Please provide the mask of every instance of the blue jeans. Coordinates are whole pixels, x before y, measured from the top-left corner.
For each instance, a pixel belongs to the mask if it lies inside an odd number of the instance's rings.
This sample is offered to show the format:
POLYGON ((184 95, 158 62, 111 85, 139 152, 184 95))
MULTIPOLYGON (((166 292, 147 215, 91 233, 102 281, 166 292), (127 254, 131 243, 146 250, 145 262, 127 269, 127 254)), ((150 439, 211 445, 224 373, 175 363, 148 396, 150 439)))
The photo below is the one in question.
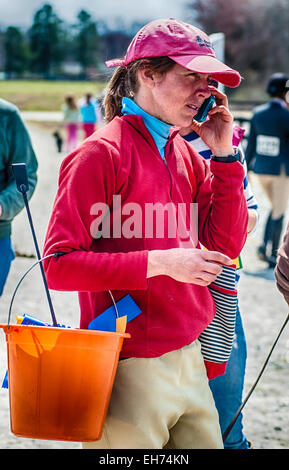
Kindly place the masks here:
POLYGON ((5 284, 7 279, 11 264, 12 260, 15 258, 15 254, 13 249, 12 247, 11 240, 10 238, 7 238, 0 240, 0 296, 2 295, 5 284))
MULTIPOLYGON (((246 342, 240 312, 238 307, 237 309, 235 335, 231 354, 227 365, 225 374, 214 379, 209 382, 219 416, 220 425, 222 434, 223 434, 232 420, 235 414, 242 403, 242 398, 247 355, 246 342)), ((240 414, 224 443, 224 449, 247 449, 249 444, 242 430, 242 414, 240 414)))

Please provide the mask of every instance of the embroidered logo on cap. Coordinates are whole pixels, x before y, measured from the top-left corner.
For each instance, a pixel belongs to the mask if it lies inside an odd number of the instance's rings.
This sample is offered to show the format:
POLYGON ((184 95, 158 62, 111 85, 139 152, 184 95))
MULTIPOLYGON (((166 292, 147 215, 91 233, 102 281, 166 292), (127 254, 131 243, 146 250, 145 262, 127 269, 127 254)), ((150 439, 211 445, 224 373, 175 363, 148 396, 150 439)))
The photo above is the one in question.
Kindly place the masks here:
POLYGON ((212 43, 211 42, 201 38, 200 36, 197 36, 195 40, 201 47, 206 47, 212 49, 213 49, 212 43))

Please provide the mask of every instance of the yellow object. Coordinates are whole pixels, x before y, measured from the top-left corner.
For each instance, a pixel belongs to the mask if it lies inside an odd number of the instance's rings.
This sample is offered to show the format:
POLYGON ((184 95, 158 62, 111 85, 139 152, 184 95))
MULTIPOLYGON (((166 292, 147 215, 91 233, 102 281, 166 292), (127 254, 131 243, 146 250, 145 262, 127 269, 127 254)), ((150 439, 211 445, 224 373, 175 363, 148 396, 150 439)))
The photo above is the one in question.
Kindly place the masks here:
POLYGON ((233 259, 235 260, 232 260, 234 265, 236 266, 236 270, 241 269, 243 267, 241 259, 241 256, 238 256, 240 257, 233 259))
POLYGON ((125 333, 126 329, 127 321, 127 317, 125 314, 124 316, 118 317, 116 320, 116 332, 123 333, 125 333))

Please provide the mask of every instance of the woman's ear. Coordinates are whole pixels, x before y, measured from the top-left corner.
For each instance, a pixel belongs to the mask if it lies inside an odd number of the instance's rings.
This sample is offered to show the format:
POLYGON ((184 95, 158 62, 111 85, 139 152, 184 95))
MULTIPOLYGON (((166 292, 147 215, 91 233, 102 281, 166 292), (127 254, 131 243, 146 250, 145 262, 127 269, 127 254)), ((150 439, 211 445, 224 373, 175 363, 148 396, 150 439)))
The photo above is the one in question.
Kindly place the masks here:
POLYGON ((156 81, 157 77, 155 73, 149 68, 143 68, 138 71, 138 76, 140 83, 151 89, 154 88, 156 81))

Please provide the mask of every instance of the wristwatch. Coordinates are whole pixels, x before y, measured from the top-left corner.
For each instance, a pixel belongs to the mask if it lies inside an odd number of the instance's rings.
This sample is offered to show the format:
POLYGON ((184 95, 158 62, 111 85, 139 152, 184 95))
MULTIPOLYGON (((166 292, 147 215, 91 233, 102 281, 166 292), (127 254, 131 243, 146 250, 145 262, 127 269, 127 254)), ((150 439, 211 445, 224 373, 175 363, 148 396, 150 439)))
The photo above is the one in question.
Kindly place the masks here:
POLYGON ((219 162, 228 163, 230 163, 238 161, 242 163, 243 163, 245 157, 243 152, 237 147, 233 147, 234 151, 234 153, 229 155, 226 157, 221 157, 214 155, 211 158, 211 160, 219 162))

